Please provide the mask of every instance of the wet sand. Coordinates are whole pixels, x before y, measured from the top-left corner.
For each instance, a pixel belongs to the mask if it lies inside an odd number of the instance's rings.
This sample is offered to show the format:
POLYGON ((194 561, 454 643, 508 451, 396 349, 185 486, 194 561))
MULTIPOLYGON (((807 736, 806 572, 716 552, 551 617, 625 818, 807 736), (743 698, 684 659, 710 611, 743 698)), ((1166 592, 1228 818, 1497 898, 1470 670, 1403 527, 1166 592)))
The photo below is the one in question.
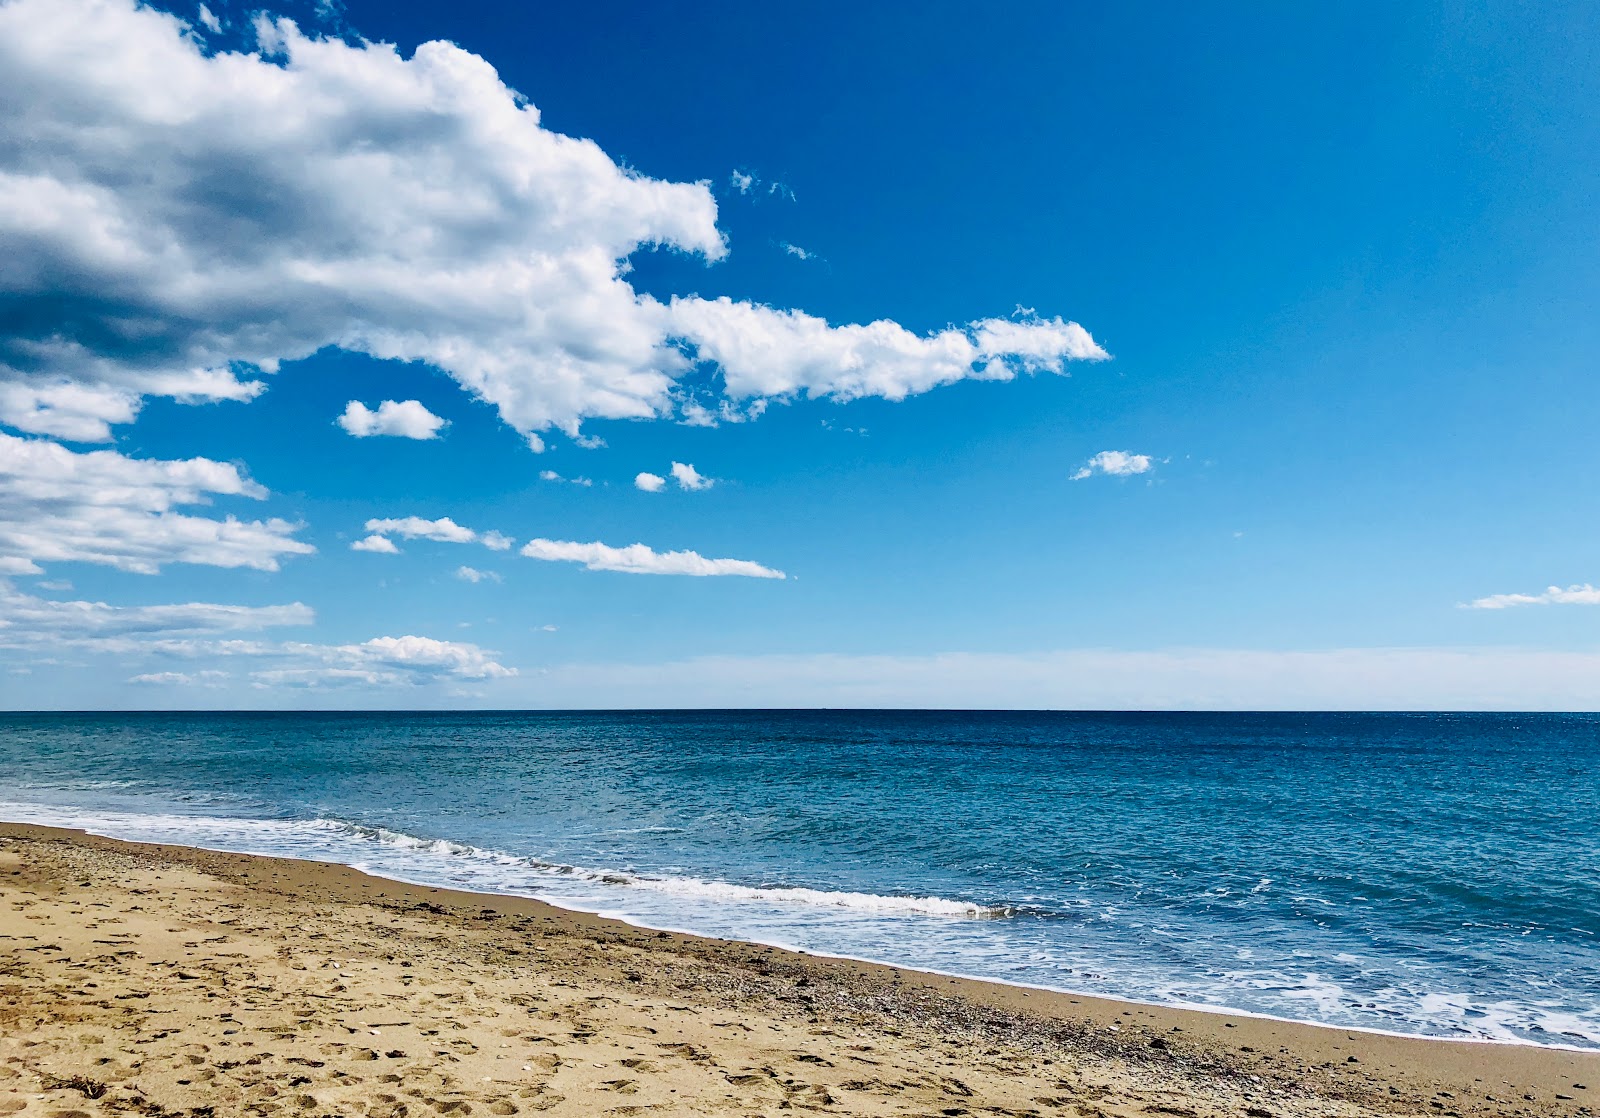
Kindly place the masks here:
POLYGON ((0 1113, 78 1118, 123 1112, 162 1116, 269 1115, 766 1115, 797 1110, 850 1115, 1292 1116, 1307 1115, 1587 1115, 1600 1099, 1600 1054, 1404 1038, 1047 993, 631 927, 531 901, 401 885, 340 866, 126 843, 47 828, 0 823, 0 1113))

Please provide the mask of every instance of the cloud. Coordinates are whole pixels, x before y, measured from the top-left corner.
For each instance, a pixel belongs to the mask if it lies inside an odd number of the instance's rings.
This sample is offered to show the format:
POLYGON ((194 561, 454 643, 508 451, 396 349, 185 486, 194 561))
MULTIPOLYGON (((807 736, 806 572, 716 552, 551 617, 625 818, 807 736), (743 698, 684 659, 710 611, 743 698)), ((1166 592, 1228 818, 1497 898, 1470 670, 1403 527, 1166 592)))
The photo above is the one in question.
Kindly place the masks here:
POLYGON ((144 685, 167 686, 199 686, 216 688, 229 678, 229 673, 216 670, 207 670, 194 673, 167 671, 134 675, 128 679, 129 683, 144 685))
POLYGON ((152 395, 190 402, 252 399, 279 366, 329 347, 437 367, 491 406, 537 450, 552 426, 575 436, 584 419, 717 414, 718 374, 729 398, 881 395, 892 400, 965 378, 998 379, 1106 355, 1081 327, 1058 319, 987 320, 922 336, 890 322, 832 327, 817 317, 747 303, 679 296, 667 305, 629 285, 629 257, 640 249, 665 248, 716 261, 727 253, 710 184, 660 181, 621 166, 594 143, 544 129, 537 108, 503 84, 488 61, 444 41, 421 44, 408 59, 388 44, 308 36, 289 19, 256 18, 257 53, 208 52, 182 21, 129 0, 14 0, 0 5, 0 244, 0 277, 9 329, 0 334, 0 423, 73 440, 105 440, 152 395), (690 372, 713 374, 693 393, 680 382, 690 372))
POLYGON ((582 487, 592 487, 593 483, 591 479, 584 477, 567 478, 553 470, 542 470, 539 475, 542 480, 576 485, 582 487))
POLYGON ((647 472, 639 472, 634 479, 635 487, 643 491, 653 493, 661 491, 666 484, 666 479, 662 476, 647 472))
POLYGON ((409 635, 398 637, 377 637, 360 644, 334 645, 285 644, 264 652, 292 660, 287 666, 258 669, 249 673, 254 686, 263 689, 286 687, 321 688, 348 685, 407 687, 445 680, 490 680, 514 677, 518 672, 495 661, 492 654, 474 644, 409 635))
POLYGON ((431 412, 417 400, 398 401, 383 400, 375 412, 358 401, 351 400, 337 420, 338 425, 355 437, 367 437, 377 435, 396 436, 419 440, 437 439, 439 430, 447 425, 447 421, 431 412))
POLYGON ((1600 605, 1600 588, 1587 584, 1579 584, 1563 588, 1551 585, 1542 593, 1535 595, 1509 593, 1492 595, 1464 603, 1461 608, 1496 610, 1525 605, 1600 605))
POLYGON ((1125 477, 1147 473, 1155 467, 1151 456, 1114 450, 1100 451, 1090 458, 1085 465, 1070 476, 1072 480, 1086 479, 1097 473, 1109 476, 1125 477))
POLYGON ((674 334, 692 343, 699 358, 722 371, 726 395, 735 400, 826 397, 841 401, 874 396, 896 401, 965 379, 1010 380, 1020 371, 1064 373, 1067 360, 1103 360, 1107 355, 1081 326, 1060 319, 1019 321, 988 319, 922 336, 886 319, 864 325, 830 326, 825 319, 794 310, 785 311, 746 302, 673 297, 669 310, 674 334))
POLYGON ((640 543, 616 549, 599 542, 587 543, 534 539, 523 547, 521 554, 530 558, 581 563, 589 570, 612 571, 639 574, 705 576, 737 576, 772 579, 785 579, 785 573, 750 561, 733 559, 707 559, 693 551, 675 551, 659 553, 640 543))
POLYGON ((497 583, 502 581, 501 575, 495 572, 479 570, 462 564, 454 574, 458 579, 475 584, 485 581, 492 581, 497 583))
POLYGON ((449 516, 430 521, 413 515, 405 518, 369 519, 365 525, 366 531, 376 533, 397 534, 407 539, 423 538, 439 542, 462 543, 472 543, 479 539, 476 532, 457 524, 449 516))
POLYGON ((494 530, 480 533, 458 524, 448 517, 430 520, 414 516, 400 518, 370 518, 364 526, 369 536, 352 544, 352 550, 389 554, 396 554, 399 550, 387 536, 396 535, 406 539, 426 539, 437 542, 465 544, 479 543, 493 551, 508 551, 514 543, 513 538, 494 530))
POLYGON ((736 169, 731 173, 730 181, 734 188, 741 194, 748 194, 757 181, 754 176, 736 169))
POLYGON ((390 539, 381 535, 373 534, 352 543, 349 548, 354 551, 384 554, 399 554, 399 549, 390 539))
MULTIPOLYGON (((492 653, 474 644, 409 635, 377 637, 361 643, 339 644, 172 636, 100 637, 57 640, 57 644, 107 656, 160 661, 199 660, 210 664, 241 663, 256 689, 349 686, 407 688, 448 681, 508 679, 517 675, 517 670, 498 662, 492 653)), ((218 667, 198 672, 154 667, 138 674, 174 683, 178 676, 220 678, 225 673, 218 667)))
POLYGON ((0 581, 0 645, 72 641, 93 638, 249 631, 275 627, 309 626, 315 622, 314 610, 301 603, 260 607, 198 602, 140 606, 114 606, 103 602, 50 600, 23 593, 0 581))
POLYGON ((698 473, 693 465, 674 461, 671 465, 671 474, 680 487, 687 490, 696 491, 711 488, 715 483, 715 479, 708 478, 698 473))
POLYGON ((198 8, 198 19, 205 28, 212 33, 220 33, 222 26, 219 19, 203 2, 198 8))
POLYGON ((780 246, 786 253, 795 257, 803 261, 817 259, 817 255, 801 247, 788 242, 781 242, 780 246))
POLYGON ((21 438, 0 432, 0 571, 25 574, 42 562, 83 561, 140 573, 154 573, 170 562, 277 571, 281 556, 313 553, 313 546, 292 538, 299 526, 280 519, 242 521, 231 515, 218 519, 177 512, 177 507, 208 504, 216 496, 264 499, 269 493, 233 465, 202 458, 179 460, 134 459, 111 450, 78 453, 51 441, 21 438))

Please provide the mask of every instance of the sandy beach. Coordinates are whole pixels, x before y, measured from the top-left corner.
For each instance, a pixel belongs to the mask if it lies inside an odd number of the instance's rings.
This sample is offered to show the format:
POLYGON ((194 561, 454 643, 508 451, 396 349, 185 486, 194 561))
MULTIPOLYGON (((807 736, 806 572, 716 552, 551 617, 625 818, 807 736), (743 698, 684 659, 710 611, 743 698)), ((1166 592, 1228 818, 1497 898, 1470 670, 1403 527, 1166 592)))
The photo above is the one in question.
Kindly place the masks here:
POLYGON ((1190 1115, 1588 1115, 1600 1094, 1600 1056, 1543 1048, 1411 1039, 1054 994, 641 929, 524 900, 406 886, 338 866, 118 842, 74 832, 0 824, 0 1114, 329 1115, 767 1115, 794 1109, 853 1115, 1190 1115))

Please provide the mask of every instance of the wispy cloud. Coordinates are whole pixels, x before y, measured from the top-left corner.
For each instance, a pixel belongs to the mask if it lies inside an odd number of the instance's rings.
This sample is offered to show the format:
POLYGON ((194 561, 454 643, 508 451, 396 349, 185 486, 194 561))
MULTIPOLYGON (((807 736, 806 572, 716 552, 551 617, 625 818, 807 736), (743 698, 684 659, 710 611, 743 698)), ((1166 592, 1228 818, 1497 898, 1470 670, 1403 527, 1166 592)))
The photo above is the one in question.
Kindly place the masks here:
POLYGON ((1124 477, 1149 473, 1154 467, 1152 456, 1117 450, 1106 450, 1096 454, 1071 476, 1071 480, 1082 480, 1097 474, 1108 476, 1124 477))
POLYGON ((437 542, 461 544, 479 543, 493 551, 508 551, 514 543, 513 538, 494 530, 479 532, 456 523, 452 518, 446 517, 430 520, 415 516, 399 518, 374 518, 366 521, 364 528, 371 535, 352 544, 352 550, 391 554, 398 553, 398 549, 388 537, 396 535, 406 539, 425 539, 437 542))
POLYGON ((1587 584, 1577 584, 1565 588, 1551 586, 1539 594, 1506 593, 1487 596, 1462 604, 1460 608, 1487 610, 1496 610, 1520 606, 1537 605, 1600 605, 1600 588, 1587 584))
POLYGON ((497 572, 480 570, 466 565, 461 565, 454 574, 458 579, 475 584, 486 581, 490 581, 498 583, 502 581, 501 575, 497 572))
POLYGON ((581 563, 588 570, 621 572, 635 574, 700 576, 733 576, 784 580, 786 573, 751 561, 721 558, 708 559, 693 551, 672 551, 659 553, 640 543, 618 548, 595 542, 585 543, 535 538, 523 547, 521 555, 539 560, 581 563))
POLYGON ((818 259, 817 254, 792 243, 786 241, 780 242, 780 246, 786 253, 803 261, 818 259))
POLYGON ((591 479, 582 476, 578 477, 568 478, 553 470, 546 470, 540 472, 539 477, 544 481, 570 484, 582 487, 592 487, 593 483, 591 479))
POLYGON ((309 626, 315 622, 315 611, 300 602, 266 607, 196 602, 135 606, 118 606, 99 601, 46 599, 25 593, 0 580, 0 645, 13 646, 40 643, 57 643, 113 637, 254 631, 268 628, 309 626))

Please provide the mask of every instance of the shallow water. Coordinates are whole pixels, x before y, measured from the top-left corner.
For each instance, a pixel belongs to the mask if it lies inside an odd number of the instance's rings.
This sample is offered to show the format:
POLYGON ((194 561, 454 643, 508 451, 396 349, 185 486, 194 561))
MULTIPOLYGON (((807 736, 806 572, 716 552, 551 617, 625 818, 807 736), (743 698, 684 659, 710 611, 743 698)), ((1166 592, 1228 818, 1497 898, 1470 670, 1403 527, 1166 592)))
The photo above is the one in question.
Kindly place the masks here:
POLYGON ((1207 1005, 1360 1028, 1600 1048, 1600 717, 1583 715, 1073 714, 898 712, 667 712, 615 714, 0 715, 0 817, 83 827, 108 835, 343 862, 403 880, 533 896, 642 923, 986 978, 1171 1004, 1207 1005))

